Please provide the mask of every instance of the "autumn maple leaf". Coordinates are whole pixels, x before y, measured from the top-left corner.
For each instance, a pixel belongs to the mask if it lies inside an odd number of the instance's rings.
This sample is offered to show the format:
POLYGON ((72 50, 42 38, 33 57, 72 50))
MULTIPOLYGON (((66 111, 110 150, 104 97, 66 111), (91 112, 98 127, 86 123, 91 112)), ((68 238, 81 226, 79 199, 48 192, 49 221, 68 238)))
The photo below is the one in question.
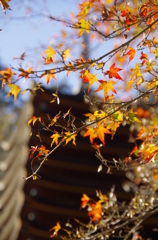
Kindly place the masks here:
POLYGON ((58 145, 58 139, 60 136, 60 134, 56 132, 55 134, 51 135, 50 139, 51 138, 53 138, 51 145, 53 145, 53 143, 57 143, 55 144, 58 145))
POLYGON ((105 143, 104 134, 111 134, 111 132, 106 128, 105 128, 103 124, 99 123, 98 122, 98 126, 94 128, 95 127, 89 127, 86 132, 85 131, 84 137, 89 136, 91 144, 93 144, 93 140, 96 138, 99 138, 104 145, 105 143))
POLYGON ((50 238, 54 238, 52 237, 57 236, 58 232, 61 228, 60 223, 58 221, 57 224, 48 231, 50 231, 54 230, 54 232, 50 237, 50 238))
POLYGON ((29 118, 28 125, 32 123, 33 123, 33 127, 36 122, 37 121, 41 122, 41 117, 32 116, 32 118, 30 120, 29 118))
POLYGON ((14 99, 16 103, 17 96, 19 93, 21 89, 20 88, 20 87, 14 84, 9 84, 7 85, 10 89, 9 93, 6 95, 9 96, 14 95, 14 99))
POLYGON ((10 2, 10 0, 0 0, 0 3, 5 14, 6 14, 5 8, 6 9, 11 10, 10 6, 9 6, 8 2, 10 2))
POLYGON ((38 153, 37 158, 39 156, 46 155, 51 151, 47 149, 46 149, 44 145, 42 145, 42 146, 37 148, 38 153))
POLYGON ((131 60, 135 57, 136 51, 134 48, 131 48, 127 53, 128 56, 129 54, 129 64, 131 60))
POLYGON ((45 55, 46 53, 46 57, 47 58, 43 57, 45 62, 45 64, 49 64, 54 61, 55 54, 55 50, 52 50, 54 49, 50 46, 48 46, 48 50, 47 48, 44 52, 45 55))
POLYGON ((141 53, 140 59, 142 60, 142 64, 146 63, 148 60, 148 55, 143 53, 143 50, 141 53))
POLYGON ((81 71, 80 79, 81 78, 83 78, 83 80, 86 84, 87 83, 89 82, 90 84, 88 90, 89 93, 90 89, 92 86, 94 82, 98 82, 96 75, 95 73, 94 75, 89 72, 89 68, 88 70, 84 71, 86 70, 81 71))
POLYGON ((67 58, 67 57, 71 57, 70 52, 69 48, 68 50, 67 48, 63 53, 64 62, 67 58))
POLYGON ((32 67, 29 67, 28 70, 24 70, 23 68, 19 68, 19 69, 21 72, 18 76, 18 78, 23 77, 25 77, 26 81, 28 79, 29 75, 32 71, 32 67))
POLYGON ((84 21, 86 20, 83 19, 79 20, 79 21, 76 26, 79 28, 79 37, 81 37, 85 30, 89 35, 90 22, 88 21, 84 21))
POLYGON ((114 81, 110 81, 106 82, 108 81, 98 80, 101 84, 100 85, 96 91, 94 92, 97 92, 103 90, 104 90, 105 101, 106 99, 107 101, 109 90, 110 90, 114 93, 116 94, 117 93, 113 86, 114 85, 117 83, 114 81))
POLYGON ((50 71, 46 71, 43 75, 42 73, 41 79, 42 77, 46 77, 46 78, 47 86, 52 78, 53 79, 56 80, 54 72, 54 70, 48 70, 50 71))
POLYGON ((85 194, 84 193, 81 199, 82 203, 81 204, 81 208, 85 208, 90 200, 90 198, 85 194))
POLYGON ((76 147, 75 138, 77 135, 78 134, 73 134, 70 132, 66 132, 63 134, 67 135, 62 139, 65 139, 66 140, 66 144, 72 140, 73 143, 76 147))
POLYGON ((112 134, 111 137, 112 140, 114 136, 116 132, 116 131, 120 124, 120 122, 110 122, 107 127, 107 129, 110 129, 112 134))
POLYGON ((104 75, 109 75, 109 78, 112 78, 113 77, 119 80, 123 80, 118 73, 118 72, 122 70, 121 68, 115 68, 115 62, 110 68, 109 70, 104 73, 104 75))
POLYGON ((91 209, 93 210, 89 211, 88 215, 91 217, 92 217, 92 221, 95 222, 95 221, 99 221, 100 217, 101 219, 102 214, 102 210, 100 201, 97 202, 93 204, 91 204, 91 209))
POLYGON ((75 17, 79 18, 83 18, 88 14, 90 10, 93 5, 92 1, 91 3, 89 2, 84 2, 83 4, 79 4, 80 9, 81 9, 80 13, 75 17))
POLYGON ((11 84, 11 79, 13 75, 16 75, 16 73, 11 71, 11 68, 5 68, 5 70, 1 70, 0 73, 1 76, 2 74, 3 78, 1 79, 0 77, 0 80, 2 80, 2 88, 3 89, 4 84, 11 84))

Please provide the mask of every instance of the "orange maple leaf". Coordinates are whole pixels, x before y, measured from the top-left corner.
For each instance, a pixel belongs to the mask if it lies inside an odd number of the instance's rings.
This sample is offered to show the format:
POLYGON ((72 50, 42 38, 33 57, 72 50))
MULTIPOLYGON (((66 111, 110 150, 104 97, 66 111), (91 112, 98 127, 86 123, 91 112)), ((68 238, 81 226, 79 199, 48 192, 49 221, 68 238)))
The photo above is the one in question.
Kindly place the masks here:
POLYGON ((110 81, 106 82, 108 81, 98 80, 101 84, 100 85, 96 91, 94 92, 97 92, 103 90, 104 90, 105 101, 106 99, 107 101, 109 90, 110 90, 114 93, 116 94, 117 93, 115 89, 114 90, 113 85, 117 84, 116 83, 115 81, 110 81))
POLYGON ((109 75, 109 78, 112 78, 113 77, 119 80, 123 80, 118 73, 118 72, 122 70, 121 68, 115 68, 115 62, 110 68, 109 70, 104 73, 104 75, 109 75))
POLYGON ((100 123, 98 123, 98 126, 94 128, 95 127, 89 127, 85 134, 84 133, 84 137, 89 136, 91 144, 93 144, 93 140, 96 138, 99 138, 104 145, 105 143, 104 134, 111 134, 111 132, 100 123))
POLYGON ((80 78, 83 78, 83 80, 86 84, 87 83, 89 82, 90 84, 88 90, 89 93, 90 89, 92 86, 94 82, 98 82, 96 75, 95 73, 94 75, 89 72, 89 68, 88 70, 82 70, 81 73, 80 78))
POLYGON ((57 236, 58 232, 61 228, 60 223, 58 221, 57 224, 48 231, 50 231, 54 230, 54 232, 50 237, 50 238, 54 238, 52 237, 57 236))
POLYGON ((91 204, 91 206, 92 210, 90 211, 89 212, 88 214, 91 218, 92 216, 92 221, 95 222, 95 221, 99 221, 100 217, 101 219, 102 214, 102 210, 100 201, 96 202, 95 204, 91 204))
POLYGON ((28 79, 29 75, 32 71, 32 67, 29 67, 28 70, 24 70, 23 68, 19 68, 19 72, 20 71, 22 72, 18 75, 18 79, 20 77, 25 77, 26 81, 28 79))
POLYGON ((14 99, 16 103, 17 96, 19 93, 21 89, 20 88, 20 87, 14 84, 9 84, 7 85, 10 89, 9 93, 6 95, 9 96, 14 95, 14 99))
POLYGON ((46 76, 46 80, 47 84, 48 85, 51 79, 52 79, 56 80, 54 72, 56 72, 54 70, 50 70, 48 71, 47 71, 43 74, 42 74, 41 78, 46 76))
POLYGON ((39 156, 46 155, 51 151, 47 149, 46 150, 45 146, 41 145, 43 146, 37 148, 38 153, 37 158, 39 156))
POLYGON ((85 208, 90 200, 90 198, 85 194, 84 193, 81 199, 82 203, 81 204, 81 208, 85 208))
POLYGON ((131 48, 127 53, 128 56, 129 54, 129 64, 131 60, 135 57, 136 51, 134 48, 131 48))

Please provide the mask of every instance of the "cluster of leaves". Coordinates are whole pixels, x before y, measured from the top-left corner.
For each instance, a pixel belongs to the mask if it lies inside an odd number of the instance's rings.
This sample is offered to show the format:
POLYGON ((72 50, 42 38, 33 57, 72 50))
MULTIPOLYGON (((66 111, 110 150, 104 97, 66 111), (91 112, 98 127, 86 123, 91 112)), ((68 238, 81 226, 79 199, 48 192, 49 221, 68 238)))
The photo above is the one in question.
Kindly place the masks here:
MULTIPOLYGON (((139 240, 138 228, 145 218, 158 211, 157 206, 157 198, 156 194, 158 177, 157 168, 158 146, 157 142, 158 138, 157 120, 158 116, 157 110, 149 107, 151 105, 157 103, 158 95, 157 89, 158 85, 158 70, 157 66, 158 52, 158 41, 157 37, 158 17, 158 1, 154 0, 145 0, 140 3, 134 0, 129 2, 123 1, 116 1, 87 0, 79 4, 80 11, 72 20, 68 21, 49 16, 50 21, 57 21, 66 24, 80 39, 84 34, 89 34, 92 41, 103 45, 103 55, 91 58, 86 58, 83 53, 79 58, 76 58, 72 47, 67 45, 68 34, 64 31, 62 34, 64 41, 55 47, 48 45, 40 57, 43 62, 43 68, 40 70, 35 70, 33 66, 26 69, 20 63, 20 67, 10 67, 0 71, 2 83, 2 88, 7 86, 11 89, 7 96, 14 95, 15 102, 19 93, 23 94, 29 91, 31 94, 35 95, 37 90, 43 90, 41 82, 35 83, 34 88, 21 89, 21 81, 28 81, 33 78, 40 80, 40 81, 45 79, 47 84, 55 80, 57 83, 57 74, 61 73, 65 73, 65 77, 69 77, 69 73, 80 73, 79 78, 87 88, 87 94, 85 91, 85 99, 96 108, 92 113, 83 113, 86 118, 85 122, 80 121, 80 127, 76 123, 76 118, 72 113, 71 108, 65 113, 60 112, 51 118, 48 114, 48 125, 42 120, 40 116, 34 116, 29 120, 28 124, 42 124, 42 130, 50 131, 50 149, 46 149, 44 145, 31 147, 30 152, 32 174, 26 178, 26 180, 30 178, 37 179, 39 170, 43 164, 54 151, 62 145, 71 142, 76 146, 76 136, 81 130, 85 130, 84 137, 89 137, 91 146, 96 149, 96 155, 101 162, 101 166, 104 165, 109 169, 114 168, 123 170, 132 169, 133 178, 129 180, 134 182, 137 192, 128 205, 118 203, 113 187, 109 195, 102 195, 102 193, 97 193, 99 200, 95 202, 84 193, 82 198, 81 208, 87 207, 90 222, 75 232, 61 228, 59 222, 51 230, 55 231, 50 237, 54 237, 61 229, 65 231, 70 239, 106 239, 111 236, 115 236, 126 239, 132 236, 139 240), (131 141, 135 143, 135 147, 125 159, 108 161, 102 156, 100 148, 105 145, 105 134, 111 134, 112 140, 119 126, 129 124, 131 129, 134 133, 133 138, 131 135, 131 141), (40 161, 40 166, 34 171, 33 162, 37 157, 40 161), (103 90, 104 97, 98 100, 96 93, 103 90), (114 46, 110 51, 106 51, 105 45, 108 44, 114 46), (147 105, 147 111, 141 107, 137 107, 138 104, 147 105), (145 184, 142 189, 141 184, 145 184), (14 76, 17 76, 16 81, 14 76)), ((58 82, 57 85, 57 91, 53 93, 52 104, 60 103, 58 95, 58 82)), ((0 2, 5 13, 5 8, 10 9, 8 4, 9 0, 4 0, 0 2)), ((19 59, 22 61, 25 60, 25 53, 22 53, 19 59)), ((39 129, 37 136, 41 142, 42 142, 39 129)))

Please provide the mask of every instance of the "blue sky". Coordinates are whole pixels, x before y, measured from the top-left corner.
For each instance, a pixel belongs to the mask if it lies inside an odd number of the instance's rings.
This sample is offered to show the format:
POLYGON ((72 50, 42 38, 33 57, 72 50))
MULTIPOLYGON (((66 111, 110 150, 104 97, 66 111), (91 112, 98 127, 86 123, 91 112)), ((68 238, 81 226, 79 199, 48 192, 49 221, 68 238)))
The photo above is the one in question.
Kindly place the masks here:
MULTIPOLYGON (((77 14, 79 9, 78 10, 78 6, 79 0, 57 0, 59 1, 51 0, 38 0, 30 1, 26 0, 22 1, 16 0, 12 0, 9 4, 12 11, 6 10, 6 16, 0 8, 0 27, 2 30, 0 33, 0 61, 5 67, 9 67, 9 65, 16 67, 18 66, 18 61, 13 60, 14 57, 19 57, 24 52, 26 52, 26 58, 24 63, 22 61, 23 67, 33 66, 37 68, 43 67, 42 65, 43 61, 42 56, 43 51, 47 48, 48 45, 52 45, 55 40, 54 36, 57 36, 63 27, 61 23, 50 21, 47 16, 52 15, 50 16, 59 17, 65 19, 69 19, 71 13, 73 12, 77 14), (38 61, 41 60, 41 66, 38 61)), ((72 81, 71 76, 67 80, 67 84, 71 89, 74 93, 78 91, 79 87, 76 90, 77 82, 79 83, 79 78, 72 81)), ((62 73, 58 82, 62 81, 61 79, 62 77, 62 73)), ((51 82, 49 85, 52 86, 51 82)))
POLYGON ((58 34, 61 24, 49 21, 46 16, 50 15, 58 17, 60 16, 67 18, 71 12, 77 12, 76 4, 77 0, 57 0, 59 1, 51 0, 43 1, 35 0, 31 2, 26 0, 21 1, 17 0, 12 0, 9 4, 12 10, 12 11, 6 10, 6 17, 1 9, 0 11, 0 28, 3 29, 0 33, 0 42, 1 40, 0 49, 0 57, 1 61, 5 64, 12 63, 13 57, 20 56, 23 52, 32 50, 38 47, 43 44, 43 45, 47 46, 50 39, 53 34, 58 34), (25 13, 30 10, 28 9, 31 8, 31 12, 27 14, 25 13), (31 18, 35 15, 39 15, 37 17, 31 18))

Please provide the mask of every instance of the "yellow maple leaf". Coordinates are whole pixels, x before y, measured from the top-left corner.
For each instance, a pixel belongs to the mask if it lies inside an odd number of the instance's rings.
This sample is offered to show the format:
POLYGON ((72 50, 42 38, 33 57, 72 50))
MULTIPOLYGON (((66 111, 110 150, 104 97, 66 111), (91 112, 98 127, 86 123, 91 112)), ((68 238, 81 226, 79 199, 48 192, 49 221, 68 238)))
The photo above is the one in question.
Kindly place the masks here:
POLYGON ((3 89, 4 84, 11 84, 11 79, 13 75, 16 75, 16 73, 11 71, 11 68, 5 68, 5 70, 1 70, 0 73, 1 76, 2 74, 3 78, 1 79, 0 77, 0 80, 2 80, 2 88, 3 89))
POLYGON ((96 75, 97 74, 92 75, 94 74, 90 74, 89 82, 90 84, 88 90, 89 93, 90 89, 92 86, 94 82, 98 82, 96 75))
POLYGON ((63 134, 67 135, 62 139, 65 139, 66 140, 66 144, 71 141, 72 141, 75 146, 76 146, 75 139, 75 138, 77 135, 78 134, 74 134, 70 132, 66 132, 63 134))
POLYGON ((104 90, 105 101, 106 99, 107 101, 109 90, 110 90, 114 93, 116 94, 117 93, 113 86, 114 85, 117 83, 114 81, 110 81, 106 82, 108 81, 98 80, 101 84, 100 85, 96 91, 94 92, 97 92, 103 90, 104 90))
POLYGON ((142 75, 142 74, 139 67, 138 63, 137 62, 135 66, 132 70, 131 68, 132 76, 131 78, 135 77, 136 78, 143 76, 142 75))
POLYGON ((157 48, 153 50, 153 52, 155 55, 155 60, 158 56, 158 48, 157 48))
POLYGON ((67 49, 63 52, 63 56, 64 60, 65 61, 67 57, 71 57, 70 52, 70 51, 71 50, 67 49))
POLYGON ((79 4, 80 9, 81 9, 80 13, 75 17, 79 18, 83 18, 88 14, 90 10, 93 5, 92 1, 91 3, 89 2, 84 2, 83 4, 79 4))
POLYGON ((41 117, 32 116, 32 118, 30 120, 29 118, 28 125, 32 123, 31 122, 33 123, 33 127, 36 122, 37 121, 41 122, 41 117))
POLYGON ((126 88, 126 90, 130 90, 132 86, 133 85, 135 80, 137 80, 137 84, 141 84, 144 80, 138 64, 137 62, 135 66, 132 70, 131 68, 131 74, 132 72, 131 77, 126 88))
POLYGON ((112 133, 111 138, 112 140, 114 136, 116 132, 116 131, 120 124, 120 122, 110 122, 107 127, 107 129, 110 129, 111 131, 111 135, 112 133))
POLYGON ((58 139, 60 136, 60 134, 58 133, 56 133, 50 136, 52 137, 49 138, 53 138, 51 145, 53 145, 53 143, 57 143, 55 144, 58 145, 58 139))
POLYGON ((9 93, 6 95, 9 96, 14 95, 14 99, 16 103, 17 96, 19 93, 21 89, 20 88, 20 87, 14 84, 9 84, 7 85, 10 89, 9 93))
POLYGON ((88 117, 88 122, 94 121, 96 118, 92 113, 91 113, 82 114, 85 116, 88 117))
POLYGON ((50 61, 54 61, 55 55, 55 49, 54 51, 52 47, 48 45, 48 47, 44 52, 45 55, 46 53, 46 57, 45 61, 47 64, 47 60, 49 62, 50 61))
POLYGON ((79 20, 79 21, 76 26, 79 27, 79 37, 81 37, 85 30, 89 35, 89 31, 90 25, 91 23, 88 21, 84 21, 86 20, 83 19, 79 20))
POLYGON ((95 119, 96 118, 101 118, 105 117, 105 112, 101 110, 98 110, 94 112, 95 119))
POLYGON ((10 2, 10 0, 0 0, 0 3, 5 14, 6 14, 5 8, 6 9, 11 10, 10 6, 9 6, 8 2, 10 2))

